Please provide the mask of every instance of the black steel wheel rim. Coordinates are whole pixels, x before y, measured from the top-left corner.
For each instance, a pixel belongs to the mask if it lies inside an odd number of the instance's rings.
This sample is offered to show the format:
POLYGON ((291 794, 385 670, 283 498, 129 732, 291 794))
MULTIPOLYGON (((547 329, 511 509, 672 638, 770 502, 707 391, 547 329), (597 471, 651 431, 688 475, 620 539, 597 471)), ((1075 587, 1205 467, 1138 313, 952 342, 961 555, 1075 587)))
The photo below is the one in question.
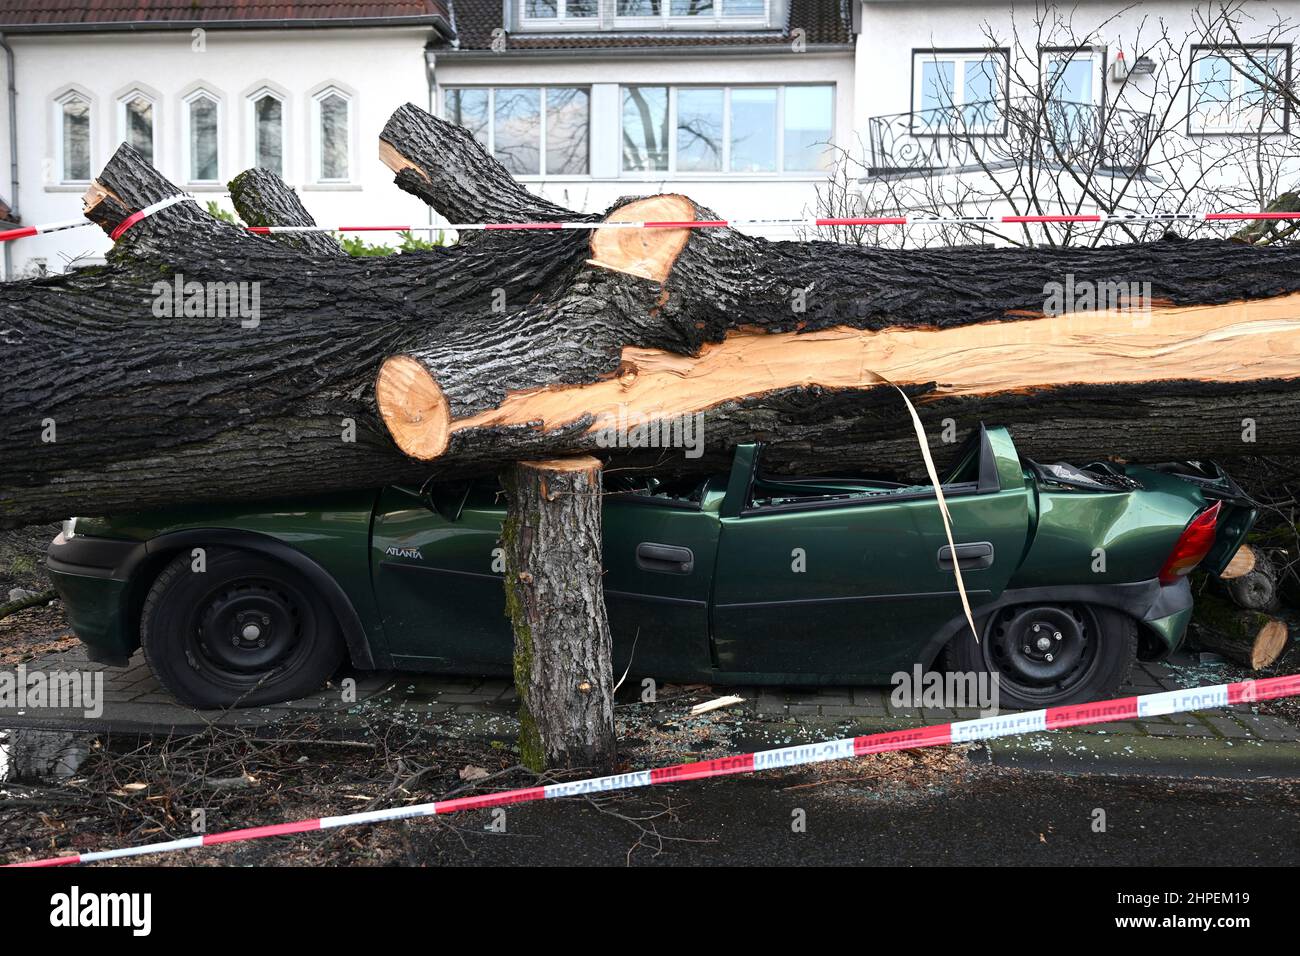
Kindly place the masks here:
POLYGON ((1100 629, 1094 611, 1081 605, 1043 605, 1004 608, 995 613, 985 627, 981 648, 985 663, 998 673, 1001 685, 1019 697, 1046 705, 1067 697, 1093 676, 1101 660, 1100 629))
POLYGON ((295 667, 309 651, 315 620, 310 601, 293 583, 271 575, 260 574, 229 580, 216 585, 195 605, 187 649, 192 662, 209 677, 232 687, 251 687, 263 682, 273 673, 295 667))

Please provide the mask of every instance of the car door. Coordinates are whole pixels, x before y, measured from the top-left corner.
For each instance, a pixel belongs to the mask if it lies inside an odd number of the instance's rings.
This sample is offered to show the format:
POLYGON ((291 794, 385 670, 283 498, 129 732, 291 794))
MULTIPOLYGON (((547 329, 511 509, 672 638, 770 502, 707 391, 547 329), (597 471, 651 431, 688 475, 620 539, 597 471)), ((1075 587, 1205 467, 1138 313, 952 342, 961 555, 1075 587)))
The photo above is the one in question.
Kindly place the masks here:
POLYGON ((434 508, 430 499, 416 490, 389 487, 381 496, 372 531, 372 577, 386 635, 396 666, 456 673, 489 674, 510 672, 514 638, 505 612, 499 537, 506 506, 490 486, 471 484, 437 489, 434 508))
POLYGON ((613 639, 615 673, 621 675, 631 661, 633 673, 662 680, 708 679, 712 665, 709 640, 709 599, 720 528, 719 511, 724 494, 725 479, 702 483, 696 492, 681 497, 632 493, 607 496, 603 510, 605 598, 613 639))
MULTIPOLYGON (((753 477, 748 483, 733 473, 729 497, 723 508, 713 603, 714 651, 719 668, 725 672, 785 675, 792 680, 856 677, 878 681, 912 664, 938 628, 962 613, 945 534, 932 488, 881 488, 879 493, 850 494, 852 483, 829 484, 823 500, 755 496, 753 477)), ((1029 501, 1025 480, 1005 430, 979 430, 967 477, 944 485, 965 585, 973 607, 991 600, 1002 592, 1024 553, 1029 521, 1029 501)))
MULTIPOLYGON (((507 673, 511 664, 513 637, 504 609, 500 532, 505 513, 504 498, 490 482, 433 489, 433 501, 411 489, 386 488, 379 504, 372 533, 372 574, 385 630, 397 665, 455 673, 507 673)), ((606 603, 613 639, 613 661, 619 675, 633 660, 635 672, 668 681, 706 677, 711 663, 708 638, 709 592, 719 530, 718 510, 723 493, 716 491, 680 499, 667 494, 609 494, 604 499, 602 521, 606 603)))

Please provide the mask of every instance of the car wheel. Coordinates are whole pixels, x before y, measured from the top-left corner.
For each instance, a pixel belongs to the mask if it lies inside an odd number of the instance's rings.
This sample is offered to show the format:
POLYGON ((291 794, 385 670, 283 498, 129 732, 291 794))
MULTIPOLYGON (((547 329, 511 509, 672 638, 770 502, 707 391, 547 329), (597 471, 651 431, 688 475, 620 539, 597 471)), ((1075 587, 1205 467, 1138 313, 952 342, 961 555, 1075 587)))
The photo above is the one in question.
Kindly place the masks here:
POLYGON ((300 572, 255 552, 219 547, 208 547, 203 572, 193 571, 190 553, 182 554, 165 567, 148 592, 142 611, 141 640, 145 656, 160 682, 181 702, 199 708, 252 706, 295 699, 315 690, 333 674, 343 660, 345 650, 338 623, 300 572))
POLYGON ((1085 604, 1025 604, 998 609, 981 621, 982 635, 978 645, 969 633, 952 641, 946 650, 946 665, 949 670, 997 674, 1001 707, 1032 709, 1110 698, 1123 685, 1136 659, 1138 631, 1135 619, 1111 608, 1085 604))

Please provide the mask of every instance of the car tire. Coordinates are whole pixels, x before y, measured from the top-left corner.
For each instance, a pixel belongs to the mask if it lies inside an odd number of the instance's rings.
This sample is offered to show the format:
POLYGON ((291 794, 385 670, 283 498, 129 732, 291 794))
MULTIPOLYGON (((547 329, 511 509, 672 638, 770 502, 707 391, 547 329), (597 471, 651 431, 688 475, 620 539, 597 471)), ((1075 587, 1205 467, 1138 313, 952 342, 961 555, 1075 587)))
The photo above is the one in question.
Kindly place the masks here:
POLYGON ((1114 696, 1127 679, 1137 656, 1138 626, 1133 617, 1111 608, 1089 604, 1022 604, 997 609, 978 621, 982 638, 977 645, 969 631, 953 640, 945 649, 942 664, 949 671, 998 674, 999 707, 1015 709, 1033 709, 1098 700, 1114 696))
POLYGON ((190 552, 182 553, 163 569, 148 592, 141 614, 141 641, 145 656, 161 684, 182 703, 201 709, 255 706, 295 699, 317 690, 339 667, 346 653, 338 622, 306 578, 293 568, 256 552, 215 546, 204 549, 204 569, 196 572, 190 552))

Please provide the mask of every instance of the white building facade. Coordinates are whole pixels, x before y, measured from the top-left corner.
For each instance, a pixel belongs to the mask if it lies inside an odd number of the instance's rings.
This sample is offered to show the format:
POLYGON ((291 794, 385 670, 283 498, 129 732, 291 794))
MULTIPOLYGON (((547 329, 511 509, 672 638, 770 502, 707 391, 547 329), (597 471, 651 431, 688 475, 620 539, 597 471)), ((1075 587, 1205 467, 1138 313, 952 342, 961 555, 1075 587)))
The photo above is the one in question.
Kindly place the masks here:
POLYGON ((1300 180, 1293 123, 1293 44, 1300 33, 1300 3, 1288 0, 1246 0, 1237 3, 1081 0, 1067 4, 970 0, 863 0, 855 64, 854 129, 859 139, 861 183, 869 209, 908 208, 943 213, 1146 211, 1181 212, 1260 209, 1300 180))
MULTIPOLYGON (((1236 35, 1214 17, 1219 4, 1082 0, 1065 5, 958 0, 390 0, 364 5, 338 0, 277 4, 275 21, 257 18, 258 5, 231 0, 178 12, 173 2, 141 0, 131 21, 86 0, 0 0, 0 46, 13 91, 0 99, 0 193, 20 226, 77 218, 88 183, 121 142, 130 142, 180 187, 229 209, 226 182, 250 165, 273 169, 295 188, 318 223, 437 222, 422 204, 398 190, 377 155, 377 137, 391 111, 409 101, 465 126, 529 188, 577 211, 601 211, 622 196, 682 191, 725 218, 798 217, 826 209, 836 161, 850 155, 849 191, 884 209, 912 184, 987 172, 1019 147, 1013 128, 1024 98, 1046 81, 1057 104, 1038 125, 1063 130, 1076 156, 1133 204, 1165 203, 1176 189, 1159 187, 1254 135, 1268 155, 1269 177, 1240 164, 1239 207, 1265 202, 1294 176, 1290 103, 1260 96, 1241 60, 1259 57, 1289 79, 1298 0, 1245 0, 1232 27, 1244 40, 1242 57, 1225 51, 1236 35), (1180 136, 1178 171, 1147 149, 1154 125, 1180 136)), ((4 242, 6 276, 31 275, 101 261, 110 242, 93 228, 4 242)), ((1206 182, 1231 181, 1237 167, 1224 163, 1206 182)), ((932 204, 912 188, 913 209, 932 204)), ((1079 205, 1067 191, 1047 201, 1079 205)))

